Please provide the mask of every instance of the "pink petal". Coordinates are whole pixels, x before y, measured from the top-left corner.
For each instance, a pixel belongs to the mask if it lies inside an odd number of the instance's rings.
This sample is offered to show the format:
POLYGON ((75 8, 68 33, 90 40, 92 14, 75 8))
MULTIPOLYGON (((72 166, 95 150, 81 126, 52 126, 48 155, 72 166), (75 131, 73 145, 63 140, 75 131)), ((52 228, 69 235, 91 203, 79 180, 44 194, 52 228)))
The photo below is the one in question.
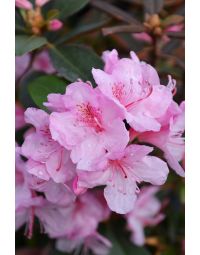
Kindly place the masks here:
POLYGON ((47 173, 45 165, 35 161, 31 160, 30 159, 27 163, 27 171, 31 174, 43 180, 48 181, 50 178, 49 174, 47 173))
POLYGON ((71 181, 74 176, 75 172, 75 165, 74 165, 69 157, 69 151, 67 151, 64 149, 60 149, 50 155, 50 156, 46 162, 46 169, 52 179, 57 183, 64 183, 67 181, 71 181))
POLYGON ((142 224, 139 222, 140 221, 134 218, 130 218, 128 224, 129 222, 129 229, 131 229, 132 233, 133 231, 131 238, 133 243, 139 246, 140 246, 144 245, 145 241, 144 230, 142 224))
POLYGON ((113 69, 115 65, 118 61, 119 60, 118 55, 117 49, 116 51, 115 49, 111 51, 104 51, 102 56, 102 60, 103 59, 105 63, 104 70, 107 73, 112 73, 113 69))
POLYGON ((146 156, 140 161, 135 163, 132 171, 138 179, 138 181, 142 181, 149 182, 155 185, 160 185, 164 184, 167 178, 169 171, 169 170, 166 163, 160 159, 156 157, 152 156, 146 156))
POLYGON ((38 109, 29 107, 25 112, 25 119, 26 123, 32 124, 36 129, 40 129, 45 127, 48 126, 49 122, 49 116, 45 111, 38 109))
POLYGON ((115 212, 121 214, 125 214, 129 212, 133 209, 135 200, 136 200, 136 193, 135 195, 136 187, 136 183, 128 179, 122 179, 121 181, 124 188, 124 192, 121 190, 119 190, 119 186, 117 185, 108 185, 104 190, 104 195, 110 209, 115 212))

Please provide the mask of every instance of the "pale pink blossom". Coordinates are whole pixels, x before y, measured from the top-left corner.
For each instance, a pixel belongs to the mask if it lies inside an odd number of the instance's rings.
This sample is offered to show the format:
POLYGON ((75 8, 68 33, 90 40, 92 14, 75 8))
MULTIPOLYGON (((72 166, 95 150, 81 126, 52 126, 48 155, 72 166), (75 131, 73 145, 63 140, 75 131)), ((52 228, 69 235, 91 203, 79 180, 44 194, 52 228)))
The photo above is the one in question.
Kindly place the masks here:
POLYGON ((50 129, 53 139, 58 142, 67 149, 72 150, 71 156, 74 163, 79 163, 80 167, 86 170, 93 170, 92 167, 102 156, 108 152, 113 151, 123 150, 126 146, 129 140, 129 136, 122 119, 122 112, 113 102, 105 98, 98 90, 94 89, 88 84, 81 82, 76 82, 67 86, 66 93, 63 97, 63 101, 66 109, 64 112, 53 112, 50 116, 50 129))
POLYGON ((46 3, 50 1, 51 0, 36 0, 35 3, 36 5, 41 7, 42 6, 46 4, 46 3))
POLYGON ((15 106, 15 129, 19 129, 25 126, 24 114, 24 110, 23 107, 16 103, 15 106))
POLYGON ((17 147, 16 150, 16 163, 15 184, 15 227, 17 231, 22 225, 23 225, 27 223, 28 224, 27 233, 28 237, 31 237, 33 229, 34 216, 35 212, 35 208, 38 207, 42 206, 44 201, 42 197, 41 196, 37 196, 35 192, 32 190, 30 188, 27 181, 25 167, 25 162, 20 158, 19 151, 19 147, 17 147))
POLYGON ((182 102, 179 107, 174 101, 170 106, 168 110, 161 120, 162 126, 161 130, 158 132, 146 132, 138 135, 138 139, 143 142, 147 142, 156 146, 162 150, 167 161, 171 168, 175 170, 177 174, 181 176, 185 175, 184 171, 182 167, 179 163, 184 157, 185 146, 184 141, 183 133, 185 128, 185 102, 182 102))
POLYGON ((23 54, 25 55, 15 57, 15 78, 16 80, 20 78, 24 73, 28 67, 28 66, 30 62, 30 55, 28 54, 23 54))
POLYGON ((15 0, 15 5, 18 7, 23 9, 28 10, 32 9, 33 7, 31 2, 27 0, 15 0))
POLYGON ((63 24, 60 20, 56 19, 52 19, 54 20, 49 21, 48 25, 48 29, 51 31, 56 31, 62 28, 63 24))
POLYGON ((83 239, 92 234, 95 233, 99 223, 104 220, 109 216, 108 209, 99 202, 93 194, 89 193, 85 193, 85 194, 78 197, 74 203, 72 203, 66 207, 59 207, 56 205, 48 203, 43 208, 39 208, 36 212, 37 217, 39 218, 41 222, 44 227, 45 232, 52 238, 58 238, 63 237, 67 238, 71 240, 78 240, 83 239))
POLYGON ((48 74, 51 74, 55 72, 55 70, 51 62, 48 52, 45 50, 43 51, 37 55, 36 56, 31 67, 30 67, 28 71, 27 68, 29 67, 31 57, 30 54, 25 54, 22 56, 17 56, 15 59, 15 78, 16 80, 20 78, 21 76, 26 74, 30 72, 31 71, 39 71, 44 72, 48 74), (27 70, 27 73, 26 71, 27 70))
POLYGON ((147 155, 154 149, 148 146, 136 145, 129 145, 124 151, 116 153, 112 153, 107 155, 107 161, 105 165, 105 169, 102 171, 93 171, 91 172, 79 170, 78 173, 78 179, 76 185, 77 189, 81 190, 85 188, 91 188, 102 185, 106 185, 106 188, 104 190, 104 195, 110 209, 118 213, 125 214, 129 212, 133 209, 136 198, 136 193, 138 193, 138 188, 136 183, 144 182, 148 182, 157 185, 162 185, 166 180, 169 171, 166 163, 160 159, 156 157, 147 155))
POLYGON ((142 188, 137 200, 135 203, 134 209, 126 215, 124 216, 127 220, 128 226, 128 228, 131 232, 131 239, 133 243, 140 246, 144 245, 145 241, 145 237, 144 228, 147 226, 154 226, 164 219, 164 215, 160 212, 161 208, 161 204, 159 200, 155 197, 155 195, 159 188, 151 186, 153 187, 148 187, 142 188))
POLYGON ((47 51, 43 51, 37 55, 33 63, 33 69, 37 71, 41 71, 46 73, 49 74, 54 73, 55 71, 55 70, 51 62, 49 55, 47 51))
POLYGON ((132 128, 139 132, 150 131, 159 131, 161 126, 157 119, 165 113, 172 100, 172 92, 168 87, 161 85, 157 72, 153 67, 143 62, 140 62, 134 52, 131 52, 131 59, 127 58, 118 59, 116 50, 104 53, 103 59, 109 62, 105 62, 105 71, 93 68, 92 73, 98 87, 105 96, 113 101, 124 113, 124 117, 132 128))
POLYGON ((25 113, 25 122, 31 124, 35 127, 35 131, 25 137, 25 140, 21 148, 21 154, 27 158, 26 168, 29 173, 34 175, 43 180, 48 181, 52 179, 57 183, 64 183, 74 177, 74 170, 75 168, 69 156, 69 152, 52 139, 49 129, 49 115, 45 112, 41 110, 32 108, 28 108, 25 113))
POLYGON ((56 245, 57 249, 63 252, 69 252, 78 251, 79 249, 83 249, 83 251, 86 255, 88 252, 88 251, 92 251, 95 255, 106 255, 108 254, 110 249, 112 246, 111 242, 106 238, 99 234, 99 233, 96 232, 92 234, 83 239, 77 239, 73 240, 65 238, 61 238, 57 240, 56 245))

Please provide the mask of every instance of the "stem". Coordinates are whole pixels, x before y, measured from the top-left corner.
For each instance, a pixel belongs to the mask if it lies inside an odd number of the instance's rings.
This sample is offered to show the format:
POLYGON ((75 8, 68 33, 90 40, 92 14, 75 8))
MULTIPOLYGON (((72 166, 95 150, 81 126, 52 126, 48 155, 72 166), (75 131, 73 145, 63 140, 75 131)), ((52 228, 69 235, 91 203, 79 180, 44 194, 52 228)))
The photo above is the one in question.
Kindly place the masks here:
POLYGON ((152 44, 153 47, 152 48, 151 58, 151 62, 152 66, 156 68, 157 60, 157 44, 158 46, 157 41, 157 36, 153 35, 152 36, 153 41, 152 44))

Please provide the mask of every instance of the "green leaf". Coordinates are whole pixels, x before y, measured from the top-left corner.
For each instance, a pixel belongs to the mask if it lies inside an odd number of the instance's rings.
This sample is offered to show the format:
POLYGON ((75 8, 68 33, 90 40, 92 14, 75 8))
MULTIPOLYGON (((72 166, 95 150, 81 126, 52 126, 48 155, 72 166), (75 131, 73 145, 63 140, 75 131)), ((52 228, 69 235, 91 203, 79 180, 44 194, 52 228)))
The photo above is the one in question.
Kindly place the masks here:
POLYGON ((33 81, 39 77, 43 75, 45 75, 41 72, 32 72, 28 74, 20 81, 18 95, 19 100, 24 107, 24 108, 33 107, 37 107, 30 96, 28 89, 28 85, 33 81))
POLYGON ((92 68, 103 68, 103 63, 100 57, 91 49, 84 46, 78 45, 67 45, 69 46, 65 46, 56 48, 54 47, 50 49, 50 56, 54 66, 61 76, 72 82, 73 82, 80 78, 84 81, 91 81, 94 85, 94 81, 91 72, 92 68))
POLYGON ((21 56, 22 55, 38 48, 39 48, 47 43, 47 42, 46 38, 42 37, 35 36, 17 35, 16 34, 15 45, 15 53, 17 56, 21 56))
POLYGON ((60 19, 65 19, 70 16, 82 9, 83 7, 89 3, 89 0, 56 0, 55 2, 54 0, 54 4, 53 8, 58 9, 60 11, 59 16, 60 19))
POLYGON ((15 27, 16 33, 25 33, 26 31, 25 23, 21 15, 20 14, 19 10, 17 8, 15 11, 15 27))
POLYGON ((106 19, 100 20, 96 22, 94 22, 87 24, 83 24, 79 25, 67 33, 63 36, 57 39, 59 40, 56 41, 56 45, 62 44, 63 43, 69 40, 70 40, 75 37, 78 36, 94 31, 102 27, 107 23, 108 23, 109 19, 108 18, 106 19))
POLYGON ((46 107, 42 104, 45 102, 47 102, 47 98, 48 94, 53 93, 59 93, 63 94, 65 91, 67 83, 64 81, 52 75, 44 75, 33 81, 29 84, 29 92, 31 96, 31 97, 37 106, 42 109, 46 110, 46 107))

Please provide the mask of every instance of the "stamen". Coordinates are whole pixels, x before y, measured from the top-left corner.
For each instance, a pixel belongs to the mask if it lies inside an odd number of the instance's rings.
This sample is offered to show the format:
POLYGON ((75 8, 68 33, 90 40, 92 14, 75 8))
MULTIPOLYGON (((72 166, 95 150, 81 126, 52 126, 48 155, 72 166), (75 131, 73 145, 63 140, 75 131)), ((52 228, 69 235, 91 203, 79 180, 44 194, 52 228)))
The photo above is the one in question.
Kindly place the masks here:
POLYGON ((62 159, 63 155, 63 151, 62 149, 60 156, 60 158, 58 166, 56 169, 56 171, 59 171, 62 165, 62 159))

